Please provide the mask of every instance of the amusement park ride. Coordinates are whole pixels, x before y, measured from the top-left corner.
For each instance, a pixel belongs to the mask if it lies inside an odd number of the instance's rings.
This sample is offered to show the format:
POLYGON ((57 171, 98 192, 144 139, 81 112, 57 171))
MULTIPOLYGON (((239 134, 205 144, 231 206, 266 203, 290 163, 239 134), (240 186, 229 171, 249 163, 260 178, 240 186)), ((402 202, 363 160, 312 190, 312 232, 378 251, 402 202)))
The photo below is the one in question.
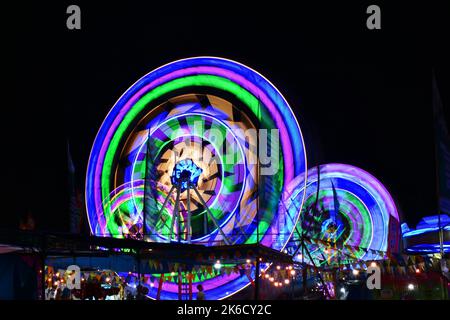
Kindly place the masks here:
MULTIPOLYGON (((394 202, 385 187, 372 175, 354 166, 341 164, 326 164, 308 169, 304 141, 296 116, 278 89, 259 73, 237 62, 216 57, 200 57, 176 61, 163 66, 142 77, 121 96, 105 119, 94 142, 89 161, 86 180, 86 205, 92 234, 101 237, 131 238, 154 242, 209 246, 256 244, 291 254, 295 262, 317 266, 339 259, 372 260, 381 259, 390 246, 389 225, 398 223, 398 214, 394 202), (270 161, 262 161, 258 153, 263 148, 268 151, 270 161), (254 132, 276 132, 262 141, 254 132), (263 172, 268 165, 278 169, 268 174, 263 172)), ((270 263, 250 268, 250 275, 213 275, 202 281, 206 294, 212 299, 224 299, 246 287, 263 272, 270 268, 270 263)), ((168 282, 159 289, 165 299, 176 299, 178 290, 176 284, 168 282)), ((150 288, 148 296, 153 299, 158 294, 156 288, 150 288)))

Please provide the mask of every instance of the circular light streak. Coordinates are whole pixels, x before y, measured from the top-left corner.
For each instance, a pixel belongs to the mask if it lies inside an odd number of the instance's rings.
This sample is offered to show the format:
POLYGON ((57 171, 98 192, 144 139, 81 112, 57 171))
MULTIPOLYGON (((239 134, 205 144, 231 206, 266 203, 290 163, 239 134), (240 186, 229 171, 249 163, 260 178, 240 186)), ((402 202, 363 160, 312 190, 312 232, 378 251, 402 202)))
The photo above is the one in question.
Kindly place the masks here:
MULTIPOLYGON (((300 180, 306 182, 306 158, 304 142, 297 120, 285 99, 269 81, 254 70, 231 60, 211 57, 200 57, 176 61, 163 66, 142 77, 123 94, 106 117, 95 139, 89 159, 86 182, 86 205, 92 233, 99 236, 136 237, 142 230, 146 230, 147 241, 170 242, 172 215, 175 203, 174 194, 169 197, 170 189, 177 176, 173 171, 179 163, 192 159, 197 169, 191 166, 189 172, 194 173, 199 192, 220 227, 215 226, 206 214, 206 210, 196 194, 191 192, 192 224, 189 232, 185 223, 187 191, 182 188, 180 197, 181 223, 181 241, 186 242, 186 235, 191 232, 192 242, 207 245, 223 244, 225 236, 232 244, 259 242, 276 250, 283 250, 292 234, 300 212, 282 210, 280 204, 285 198, 288 187, 300 180), (279 145, 272 139, 266 140, 271 153, 278 151, 279 157, 271 161, 279 169, 270 175, 260 175, 261 165, 252 161, 252 156, 258 159, 257 148, 260 137, 247 136, 248 131, 260 129, 278 130, 279 145), (162 204, 167 197, 167 206, 162 209, 162 204), (143 219, 143 211, 150 213, 143 219)), ((206 275, 206 279, 194 279, 194 283, 201 282, 209 299, 221 299, 231 295, 250 284, 248 276, 239 274, 206 275)), ((178 284, 166 280, 161 291, 161 299, 177 299, 178 284)), ((157 288, 150 286, 149 297, 155 297, 157 288)), ((298 194, 297 201, 303 202, 302 196, 298 194)), ((249 266, 254 277, 254 266, 249 266)))
MULTIPOLYGON (((366 260, 383 258, 373 250, 386 252, 388 243, 389 219, 390 215, 398 221, 398 213, 394 201, 385 187, 374 176, 359 168, 350 165, 333 163, 320 166, 320 173, 317 170, 317 166, 308 170, 308 179, 304 204, 293 238, 294 242, 298 245, 302 234, 308 239, 307 244, 315 263, 324 264, 337 263, 339 258, 343 261, 362 259, 366 260), (320 183, 318 184, 319 174, 320 174, 320 183)), ((292 190, 292 195, 286 205, 286 210, 294 210, 300 207, 295 195, 301 194, 303 186, 292 190)), ((312 263, 306 252, 303 257, 307 263, 312 263)), ((301 255, 295 258, 301 261, 301 255)))

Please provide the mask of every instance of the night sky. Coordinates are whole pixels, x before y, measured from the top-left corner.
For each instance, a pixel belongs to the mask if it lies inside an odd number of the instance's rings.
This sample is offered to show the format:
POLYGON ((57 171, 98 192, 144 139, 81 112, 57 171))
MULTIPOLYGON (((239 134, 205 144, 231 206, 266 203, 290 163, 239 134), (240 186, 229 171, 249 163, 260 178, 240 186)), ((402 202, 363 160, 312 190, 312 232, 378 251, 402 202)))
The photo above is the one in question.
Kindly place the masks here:
POLYGON ((253 5, 248 7, 227 5, 207 6, 171 3, 165 6, 128 1, 113 5, 108 2, 96 4, 74 1, 70 3, 48 4, 23 4, 12 13, 16 18, 11 26, 14 76, 13 107, 4 107, 6 125, 11 126, 6 137, 7 163, 6 175, 7 199, 1 224, 16 227, 21 216, 28 211, 32 212, 40 230, 69 231, 69 206, 66 146, 69 142, 76 169, 77 187, 82 191, 89 153, 97 131, 110 108, 126 89, 142 76, 158 66, 180 58, 201 55, 211 55, 233 59, 252 67, 268 78, 283 94, 296 114, 305 138, 309 167, 319 163, 340 162, 356 165, 370 172, 383 182, 397 202, 404 220, 413 226, 424 216, 436 214, 437 209, 431 86, 432 67, 436 72, 447 118, 450 114, 450 75, 448 64, 443 63, 450 55, 447 48, 449 21, 442 8, 382 6, 382 30, 369 31, 365 26, 367 4, 322 4, 315 6, 253 5), (68 4, 79 4, 82 12, 82 30, 67 31, 65 10, 68 4))

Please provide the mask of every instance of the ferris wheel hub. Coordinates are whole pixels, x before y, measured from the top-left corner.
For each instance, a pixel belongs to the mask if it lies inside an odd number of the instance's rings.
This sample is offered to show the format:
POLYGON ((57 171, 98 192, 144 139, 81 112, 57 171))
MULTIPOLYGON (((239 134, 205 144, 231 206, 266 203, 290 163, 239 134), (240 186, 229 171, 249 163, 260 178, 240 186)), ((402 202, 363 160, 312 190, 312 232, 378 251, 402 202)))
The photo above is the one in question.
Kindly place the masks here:
POLYGON ((187 190, 188 186, 193 187, 197 187, 198 182, 199 178, 203 171, 201 168, 196 165, 192 159, 183 159, 176 163, 172 173, 171 180, 173 185, 178 186, 182 191, 187 190))

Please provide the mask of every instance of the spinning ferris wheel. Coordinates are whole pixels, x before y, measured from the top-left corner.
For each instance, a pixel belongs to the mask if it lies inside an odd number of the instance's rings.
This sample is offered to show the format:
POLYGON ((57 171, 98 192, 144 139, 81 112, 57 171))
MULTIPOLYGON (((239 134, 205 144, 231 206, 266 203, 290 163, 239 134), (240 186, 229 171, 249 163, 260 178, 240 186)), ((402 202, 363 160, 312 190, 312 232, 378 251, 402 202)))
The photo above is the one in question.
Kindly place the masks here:
MULTIPOLYGON (((298 123, 290 107, 279 91, 265 78, 255 71, 239 63, 225 59, 209 57, 200 57, 177 61, 158 68, 141 78, 120 97, 105 119, 96 137, 89 160, 86 183, 86 200, 90 226, 93 234, 102 236, 142 238, 155 242, 177 242, 210 245, 259 243, 280 251, 287 245, 300 214, 299 210, 284 210, 281 205, 290 193, 286 191, 299 181, 305 186, 307 166, 304 142, 298 123), (270 161, 261 161, 261 150, 265 149, 270 161)), ((210 298, 225 298, 250 284, 247 277, 236 274, 206 279, 202 284, 210 298)), ((168 299, 176 298, 177 288, 166 283, 162 296, 168 299)), ((297 196, 297 201, 303 203, 304 193, 297 196)))
POLYGON ((295 260, 318 266, 333 263, 339 263, 345 260, 355 262, 361 260, 376 260, 383 259, 384 254, 388 251, 390 227, 397 225, 399 218, 396 206, 390 194, 380 181, 367 172, 357 167, 345 164, 331 163, 309 169, 306 187, 300 186, 293 190, 286 205, 288 209, 300 211, 300 216, 289 246, 290 252, 295 255, 295 260), (304 187, 306 191, 306 195, 301 194, 304 187), (303 201, 302 207, 299 202, 303 201))

